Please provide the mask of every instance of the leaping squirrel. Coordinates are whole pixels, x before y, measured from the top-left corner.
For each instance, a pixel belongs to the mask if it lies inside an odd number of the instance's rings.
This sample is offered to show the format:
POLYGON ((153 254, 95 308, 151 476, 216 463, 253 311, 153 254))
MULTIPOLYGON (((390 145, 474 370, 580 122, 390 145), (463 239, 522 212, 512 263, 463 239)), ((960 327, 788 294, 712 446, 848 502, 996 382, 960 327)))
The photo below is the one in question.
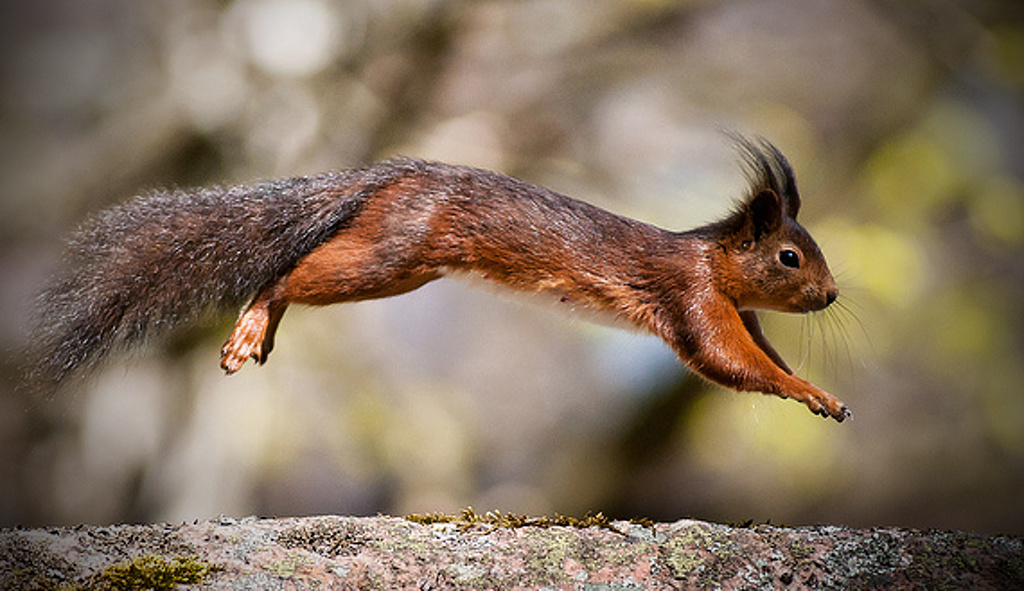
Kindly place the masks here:
POLYGON ((837 298, 838 288, 815 241, 796 221, 800 203, 793 171, 783 154, 769 142, 735 138, 749 177, 749 190, 739 206, 724 219, 686 232, 673 232, 627 218, 509 176, 478 169, 410 159, 391 160, 360 169, 242 186, 151 192, 92 216, 70 239, 64 269, 38 299, 34 379, 50 389, 96 365, 110 351, 128 347, 176 325, 197 320, 206 310, 245 305, 221 353, 220 366, 231 375, 250 358, 265 363, 284 312, 291 303, 322 305, 393 296, 452 273, 470 273, 519 291, 552 293, 573 305, 610 313, 662 338, 695 373, 735 390, 758 391, 800 401, 815 413, 842 421, 851 414, 841 401, 795 374, 765 338, 754 308, 803 313, 824 309, 837 298))

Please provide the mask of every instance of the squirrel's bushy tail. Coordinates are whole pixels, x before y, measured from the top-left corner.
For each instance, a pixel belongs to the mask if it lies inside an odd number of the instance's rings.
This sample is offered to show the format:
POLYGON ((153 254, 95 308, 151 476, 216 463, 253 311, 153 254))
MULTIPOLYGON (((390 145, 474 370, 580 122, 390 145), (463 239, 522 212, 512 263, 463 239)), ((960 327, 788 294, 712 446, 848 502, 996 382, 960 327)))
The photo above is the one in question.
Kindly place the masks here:
POLYGON ((38 298, 32 332, 29 388, 50 393, 73 375, 85 373, 111 351, 127 347, 184 322, 193 321, 209 310, 241 306, 266 284, 286 272, 304 256, 353 218, 366 196, 402 172, 402 161, 371 168, 243 186, 153 192, 102 212, 89 219, 70 239, 61 271, 38 298))

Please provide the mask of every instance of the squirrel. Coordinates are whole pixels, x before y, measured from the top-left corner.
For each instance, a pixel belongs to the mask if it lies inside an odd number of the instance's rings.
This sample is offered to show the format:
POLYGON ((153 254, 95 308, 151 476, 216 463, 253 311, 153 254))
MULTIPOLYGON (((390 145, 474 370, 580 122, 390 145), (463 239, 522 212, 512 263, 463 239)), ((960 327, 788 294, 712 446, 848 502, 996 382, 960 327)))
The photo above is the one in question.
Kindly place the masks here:
POLYGON ((822 310, 836 300, 839 291, 816 241, 795 221, 801 204, 792 167, 774 144, 735 137, 750 185, 744 198, 725 219, 683 232, 667 231, 505 175, 479 169, 411 159, 393 159, 359 169, 241 186, 151 192, 92 216, 69 238, 64 270, 38 297, 34 379, 55 390, 68 378, 94 367, 104 356, 180 324, 197 321, 204 312, 245 304, 219 358, 222 369, 232 375, 249 359, 264 364, 274 345, 274 335, 289 304, 323 305, 395 296, 447 275, 469 273, 519 291, 551 293, 574 306, 609 313, 662 338, 688 367, 708 380, 739 391, 757 391, 803 402, 813 413, 843 421, 852 414, 842 402, 794 373, 762 333, 754 308, 800 313, 822 310))

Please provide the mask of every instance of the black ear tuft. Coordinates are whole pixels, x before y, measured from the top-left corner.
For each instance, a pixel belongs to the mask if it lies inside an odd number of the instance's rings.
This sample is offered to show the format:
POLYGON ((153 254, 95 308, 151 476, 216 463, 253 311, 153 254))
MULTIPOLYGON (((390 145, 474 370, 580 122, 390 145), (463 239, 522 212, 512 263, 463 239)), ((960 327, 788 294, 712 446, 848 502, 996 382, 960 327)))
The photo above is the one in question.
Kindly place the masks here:
POLYGON ((801 204, 793 171, 788 161, 778 148, 761 137, 755 142, 735 133, 729 133, 741 154, 749 182, 749 199, 753 199, 760 193, 767 190, 776 193, 782 207, 782 214, 795 220, 801 204))
POLYGON ((753 232, 753 238, 755 242, 778 229, 782 223, 783 209, 781 201, 776 193, 770 190, 762 190, 753 196, 745 205, 750 226, 753 232))
POLYGON ((784 213, 787 217, 795 220, 799 211, 801 203, 793 170, 787 159, 778 148, 766 140, 761 140, 762 148, 768 153, 773 173, 780 187, 778 194, 782 201, 784 213))

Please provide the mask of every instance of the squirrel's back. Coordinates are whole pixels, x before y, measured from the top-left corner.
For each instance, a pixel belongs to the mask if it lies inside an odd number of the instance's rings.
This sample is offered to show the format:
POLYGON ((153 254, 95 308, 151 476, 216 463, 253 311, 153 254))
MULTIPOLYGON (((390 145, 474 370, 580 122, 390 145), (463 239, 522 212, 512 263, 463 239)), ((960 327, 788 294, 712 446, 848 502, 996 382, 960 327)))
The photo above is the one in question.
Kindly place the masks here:
POLYGON ((150 192, 92 216, 69 240, 61 270, 39 297, 33 322, 33 368, 29 377, 31 387, 45 391, 53 390, 72 373, 91 368, 110 351, 129 346, 211 310, 242 306, 256 291, 294 266, 300 259, 330 237, 357 213, 366 196, 417 166, 413 161, 397 160, 362 169, 239 186, 150 192))

